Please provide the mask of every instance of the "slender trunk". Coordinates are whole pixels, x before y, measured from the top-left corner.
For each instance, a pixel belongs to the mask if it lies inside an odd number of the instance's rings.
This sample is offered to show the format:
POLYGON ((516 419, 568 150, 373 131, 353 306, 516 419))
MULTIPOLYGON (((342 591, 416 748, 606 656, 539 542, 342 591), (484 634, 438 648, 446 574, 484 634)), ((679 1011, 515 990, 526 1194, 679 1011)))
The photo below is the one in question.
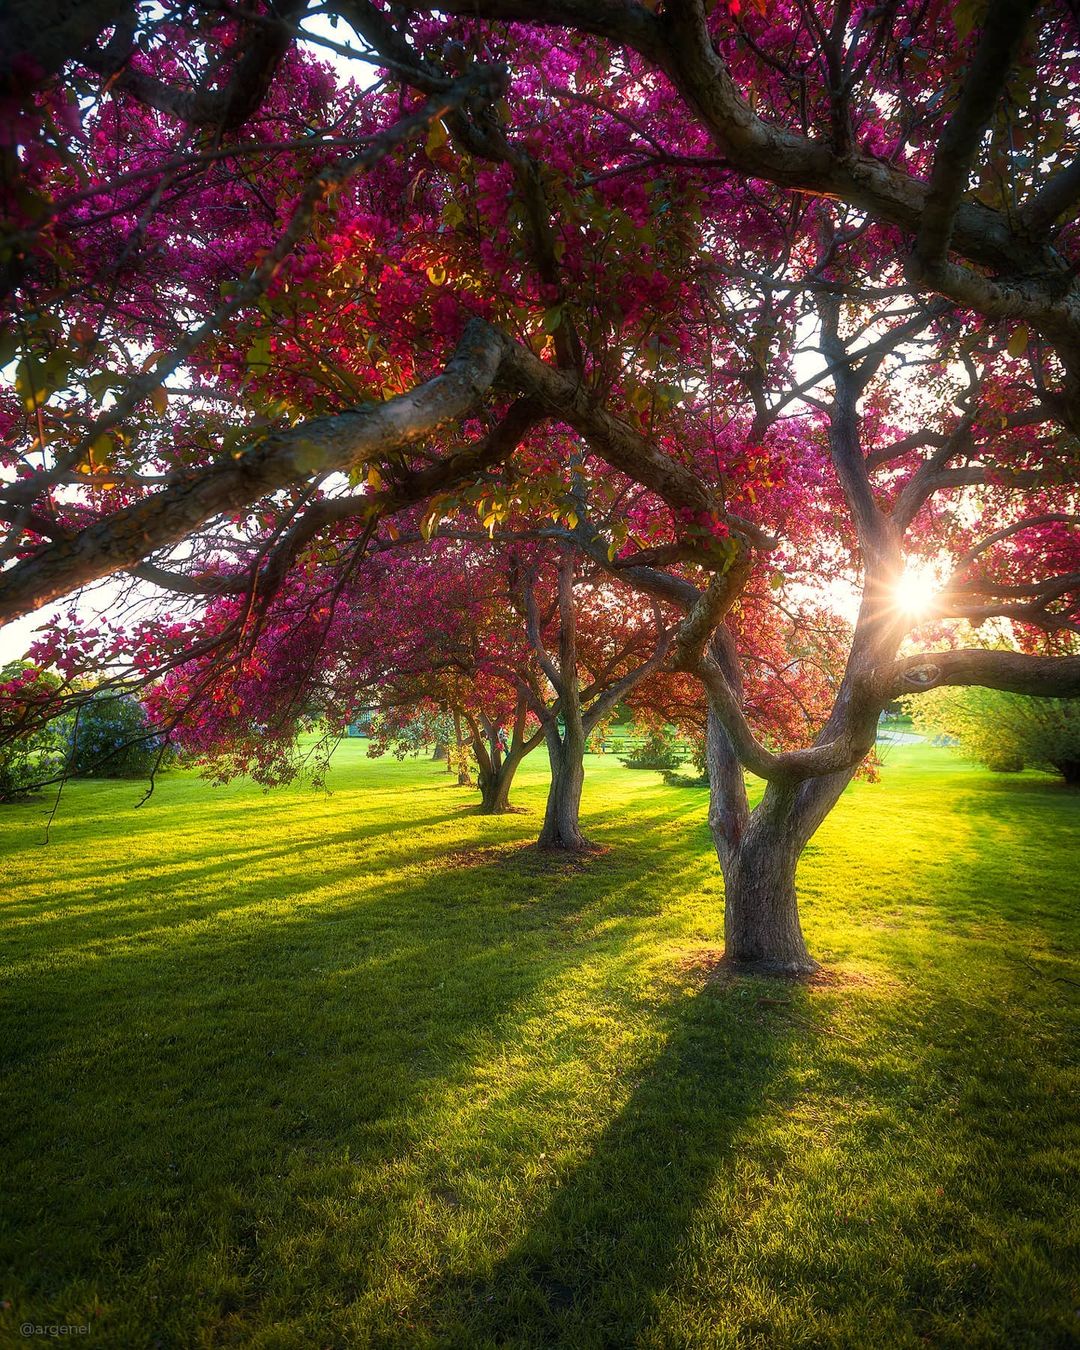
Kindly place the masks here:
POLYGON ((584 739, 571 734, 569 728, 561 737, 556 726, 548 731, 547 740, 551 770, 551 782, 547 802, 544 825, 538 841, 540 847, 578 851, 588 848, 588 842, 581 833, 579 821, 580 804, 584 779, 584 739))
POLYGON ((544 726, 551 770, 551 779, 543 829, 538 842, 540 847, 576 851, 585 849, 589 845, 580 832, 579 815, 584 776, 584 757, 586 737, 581 708, 576 637, 576 614, 574 604, 574 567, 572 558, 566 554, 560 561, 558 577, 559 627, 560 650, 558 679, 553 681, 564 726, 560 734, 557 717, 549 716, 544 726))
POLYGON ((456 754, 456 765, 458 786, 471 786, 465 750, 465 743, 462 731, 460 711, 455 708, 453 712, 453 718, 456 754))
POLYGON ((449 749, 448 744, 444 741, 438 741, 435 745, 432 757, 433 760, 439 762, 446 761, 449 769, 449 749))

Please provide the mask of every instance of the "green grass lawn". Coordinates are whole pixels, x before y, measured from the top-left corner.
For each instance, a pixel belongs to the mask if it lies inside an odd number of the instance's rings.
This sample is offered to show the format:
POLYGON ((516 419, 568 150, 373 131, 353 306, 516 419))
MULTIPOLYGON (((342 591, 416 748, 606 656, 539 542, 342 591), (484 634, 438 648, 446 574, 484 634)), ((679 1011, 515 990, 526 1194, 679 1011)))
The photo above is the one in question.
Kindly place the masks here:
POLYGON ((48 800, 0 809, 0 892, 3 898, 3 1194, 0 1206, 0 1343, 22 1345, 21 1322, 90 1325, 80 1344, 125 1347, 773 1347, 1074 1346, 1078 1344, 1077 934, 1080 927, 1080 798, 1039 775, 994 777, 923 745, 890 748, 883 783, 852 786, 810 847, 800 873, 806 938, 833 978, 814 987, 714 978, 723 896, 705 823, 706 794, 591 757, 583 817, 601 852, 577 863, 548 862, 526 847, 539 828, 546 778, 540 753, 526 763, 515 799, 528 813, 483 819, 436 764, 368 761, 355 741, 340 750, 328 795, 239 784, 221 790, 175 772, 137 812, 138 784, 69 785, 47 848, 41 844, 48 800))

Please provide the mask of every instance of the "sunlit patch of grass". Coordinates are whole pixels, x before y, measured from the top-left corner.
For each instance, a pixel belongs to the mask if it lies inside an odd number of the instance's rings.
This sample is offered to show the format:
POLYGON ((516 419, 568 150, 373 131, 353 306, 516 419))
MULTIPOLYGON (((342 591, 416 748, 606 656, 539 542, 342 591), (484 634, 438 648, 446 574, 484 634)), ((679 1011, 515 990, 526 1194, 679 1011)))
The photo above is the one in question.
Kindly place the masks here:
POLYGON ((1076 1343, 1076 1006, 1080 801, 1038 775, 996 778, 923 746, 892 747, 882 784, 851 786, 809 850, 800 874, 807 939, 829 973, 808 987, 733 977, 718 968, 723 898, 706 826, 706 793, 591 757, 583 823, 603 852, 556 866, 529 847, 539 827, 546 781, 534 756, 515 795, 527 813, 486 819, 435 764, 370 762, 353 742, 339 753, 328 796, 167 776, 143 809, 132 784, 71 784, 47 849, 41 846, 45 800, 0 810, 5 1158, 0 1336, 16 1340, 21 1321, 91 1325, 86 1343, 121 1347, 256 1346, 1063 1346, 1076 1343))

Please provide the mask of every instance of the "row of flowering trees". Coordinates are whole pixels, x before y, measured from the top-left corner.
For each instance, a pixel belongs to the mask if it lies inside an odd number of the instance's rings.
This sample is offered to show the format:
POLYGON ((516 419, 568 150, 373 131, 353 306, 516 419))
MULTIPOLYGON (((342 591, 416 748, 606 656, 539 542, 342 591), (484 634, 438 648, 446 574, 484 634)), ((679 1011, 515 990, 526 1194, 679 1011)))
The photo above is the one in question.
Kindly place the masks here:
POLYGON ((1080 689, 1078 149, 1080 46, 1068 2, 937 0, 914 6, 799 0, 747 6, 691 0, 447 0, 437 6, 330 0, 335 37, 313 29, 306 0, 262 0, 241 10, 189 0, 154 9, 113 1, 10 0, 0 18, 0 320, 14 382, 0 393, 0 621, 100 583, 113 588, 109 620, 55 619, 34 655, 72 681, 89 672, 159 683, 164 722, 232 765, 280 775, 298 708, 347 707, 356 687, 405 698, 426 681, 477 691, 460 715, 500 776, 486 726, 520 726, 519 748, 541 735, 554 773, 545 839, 575 847, 581 739, 617 697, 696 706, 707 726, 713 836, 725 880, 728 954, 763 969, 811 969, 798 920, 794 873, 801 851, 873 745, 879 709, 896 697, 954 683, 1065 697, 1080 689), (934 574, 933 622, 916 631, 902 596, 913 568, 934 574), (451 636, 437 597, 442 587, 492 601, 451 636), (1012 647, 967 640, 965 625, 1006 624, 1012 647), (862 597, 847 632, 833 613, 840 590, 862 597), (767 782, 751 812, 745 772, 767 782))

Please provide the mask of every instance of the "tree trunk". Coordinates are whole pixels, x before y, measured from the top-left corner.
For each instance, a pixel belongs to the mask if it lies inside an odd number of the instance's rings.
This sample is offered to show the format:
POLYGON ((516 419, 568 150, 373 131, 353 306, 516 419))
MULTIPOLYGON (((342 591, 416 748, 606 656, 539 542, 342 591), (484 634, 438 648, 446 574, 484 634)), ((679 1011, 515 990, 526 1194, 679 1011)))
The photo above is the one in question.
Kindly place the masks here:
POLYGON ((1080 759, 1076 760, 1066 760, 1058 761, 1054 766, 1062 775, 1066 784, 1072 787, 1080 787, 1080 759))
MULTIPOLYGON (((727 733, 710 706, 707 733, 707 754, 710 782, 709 823, 725 882, 725 958, 735 967, 754 973, 791 976, 811 973, 818 967, 809 955, 801 929, 795 884, 796 865, 817 817, 825 807, 823 791, 816 786, 813 795, 800 788, 779 789, 770 783, 759 806, 750 813, 742 768, 727 733)), ((715 638, 714 649, 720 658, 727 659, 725 632, 715 638)), ((843 784, 830 781, 828 796, 838 795, 843 784)))
POLYGON ((806 975, 818 968, 807 949, 800 924, 795 884, 799 849, 796 842, 781 831, 775 823, 754 822, 739 848, 729 855, 725 869, 725 955, 732 964, 751 972, 778 975, 806 975))
POLYGON ((460 711, 456 707, 453 711, 453 717, 455 748, 455 764, 458 786, 471 786, 465 749, 465 743, 462 732, 460 711))
POLYGON ((486 771, 482 765, 479 774, 479 784, 481 795, 480 815, 502 814, 511 811, 510 790, 515 774, 523 756, 510 754, 496 767, 486 771))
POLYGON ((543 827, 538 842, 541 848, 581 851, 590 846, 581 832, 579 821, 580 804, 584 779, 584 740, 568 733, 560 737, 557 728, 552 728, 547 736, 551 774, 551 779, 543 827))

